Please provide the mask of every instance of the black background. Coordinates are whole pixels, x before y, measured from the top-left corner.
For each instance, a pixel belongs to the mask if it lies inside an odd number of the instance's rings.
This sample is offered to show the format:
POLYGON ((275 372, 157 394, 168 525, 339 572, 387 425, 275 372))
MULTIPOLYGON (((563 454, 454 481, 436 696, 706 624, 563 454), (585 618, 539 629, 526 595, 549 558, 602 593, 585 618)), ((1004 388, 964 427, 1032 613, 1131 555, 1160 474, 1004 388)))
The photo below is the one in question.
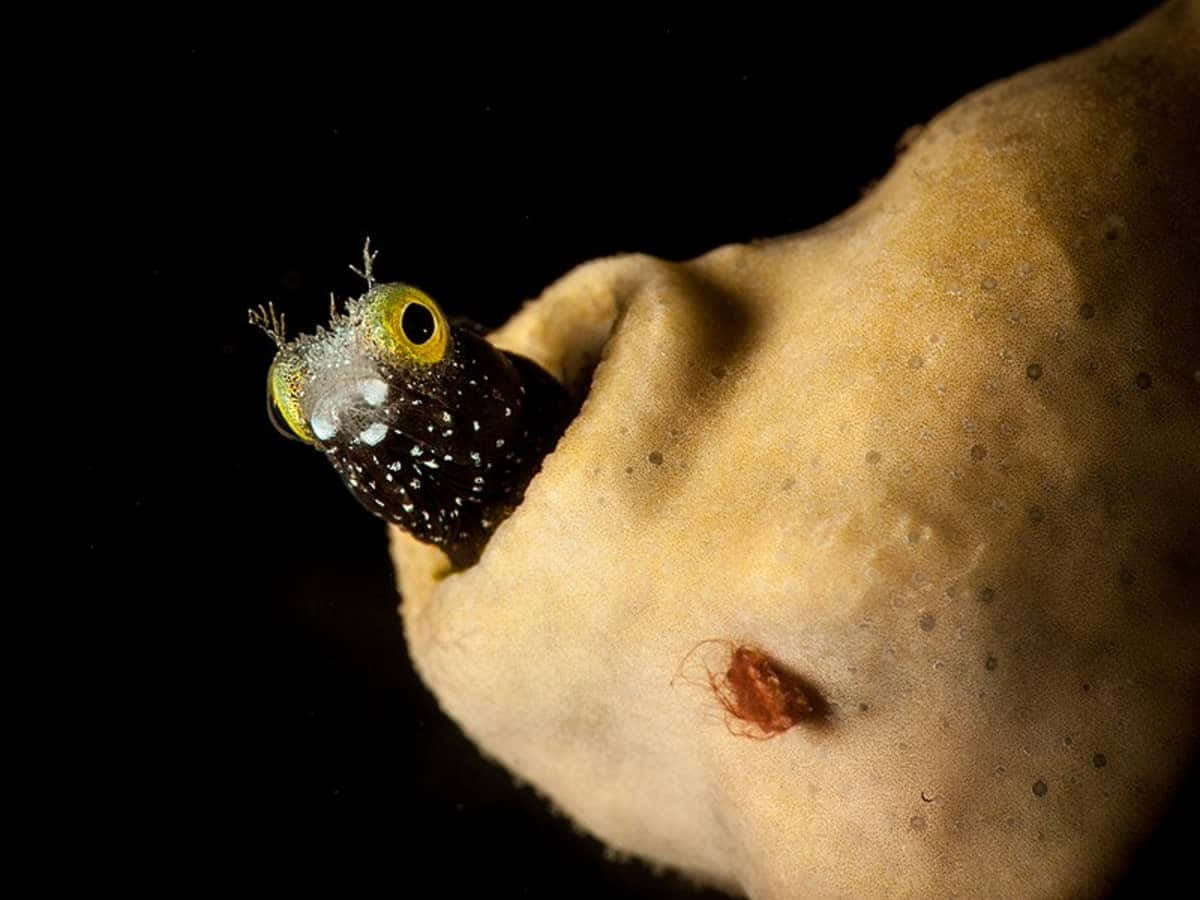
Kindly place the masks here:
MULTIPOLYGON (((899 136, 972 89, 1113 34, 1154 5, 1134 2, 1062 16, 1037 5, 996 5, 955 15, 856 8, 783 21, 739 10, 688 17, 428 16, 401 8, 386 19, 130 21, 104 23, 126 37, 91 47, 96 70, 81 79, 77 205, 97 215, 82 243, 115 237, 122 246, 95 264, 120 286, 120 350, 89 389, 102 449, 87 466, 90 514, 77 536, 91 583, 121 585, 112 616, 128 639, 105 657, 119 684, 97 687, 99 758, 114 768, 93 811, 100 824, 136 808, 140 825, 105 862, 120 871, 123 861, 163 884, 275 885, 333 876, 340 886, 371 872, 400 894, 421 884, 451 894, 626 897, 704 896, 639 864, 618 864, 507 773, 481 758, 416 679, 405 652, 382 524, 361 511, 320 456, 273 433, 264 412, 264 380, 274 348, 246 322, 246 308, 273 299, 295 332, 324 320, 330 289, 343 298, 361 287, 348 270, 368 233, 379 250, 378 275, 420 285, 451 311, 493 326, 567 270, 594 257, 630 250, 681 260, 725 243, 802 230, 844 209, 889 168, 899 136), (135 437, 112 440, 113 419, 136 425, 135 437)), ((1162 869, 1183 871, 1179 840, 1187 831, 1182 806, 1140 857, 1126 890, 1162 869)), ((111 325, 111 309, 92 309, 98 335, 111 325)))

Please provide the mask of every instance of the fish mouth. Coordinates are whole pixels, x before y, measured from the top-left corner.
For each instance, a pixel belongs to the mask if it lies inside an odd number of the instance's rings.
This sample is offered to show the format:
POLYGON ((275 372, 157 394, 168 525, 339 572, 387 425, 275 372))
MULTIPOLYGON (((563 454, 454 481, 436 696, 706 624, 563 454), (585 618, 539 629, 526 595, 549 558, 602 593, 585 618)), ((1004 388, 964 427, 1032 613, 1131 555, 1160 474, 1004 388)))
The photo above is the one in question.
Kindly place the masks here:
POLYGON ((370 445, 378 444, 386 434, 391 412, 392 390, 379 372, 370 366, 361 365, 331 372, 325 377, 313 379, 306 390, 310 401, 305 405, 310 428, 320 444, 325 445, 338 439, 352 440, 356 437, 370 445))

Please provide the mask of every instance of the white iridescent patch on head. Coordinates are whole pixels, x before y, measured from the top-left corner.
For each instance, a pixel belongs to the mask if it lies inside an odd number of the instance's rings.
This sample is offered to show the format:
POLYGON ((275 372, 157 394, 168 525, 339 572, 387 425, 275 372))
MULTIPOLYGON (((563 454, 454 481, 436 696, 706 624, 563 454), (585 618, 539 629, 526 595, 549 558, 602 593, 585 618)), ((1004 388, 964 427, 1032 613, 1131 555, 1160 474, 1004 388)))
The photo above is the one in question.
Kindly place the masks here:
POLYGON ((310 420, 310 425, 315 436, 320 440, 325 441, 331 439, 337 432, 337 424, 336 420, 328 410, 320 409, 315 412, 310 420))
POLYGON ((371 424, 362 431, 359 436, 362 441, 369 446, 374 446, 384 439, 387 434, 388 429, 386 424, 378 422, 371 424))
POLYGON ((364 400, 372 407, 377 407, 384 403, 387 397, 388 389, 386 382, 377 378, 373 378, 361 381, 361 393, 364 400))

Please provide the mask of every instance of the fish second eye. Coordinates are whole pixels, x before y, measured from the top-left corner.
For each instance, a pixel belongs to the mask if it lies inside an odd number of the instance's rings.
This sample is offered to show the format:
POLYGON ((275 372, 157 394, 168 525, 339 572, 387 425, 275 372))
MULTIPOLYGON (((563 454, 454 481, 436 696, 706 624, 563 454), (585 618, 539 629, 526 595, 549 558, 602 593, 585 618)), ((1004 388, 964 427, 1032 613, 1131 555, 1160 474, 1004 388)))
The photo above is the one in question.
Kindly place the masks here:
POLYGON ((271 425, 278 433, 289 439, 303 443, 312 443, 296 433, 278 408, 274 398, 268 389, 267 404, 267 414, 271 425))
POLYGON ((401 319, 401 327, 406 338, 415 345, 423 345, 433 336, 436 326, 435 320, 432 314, 424 305, 415 302, 407 305, 403 311, 401 319))
POLYGON ((281 351, 273 362, 268 372, 267 387, 267 409, 272 425, 281 433, 307 443, 313 443, 313 436, 306 423, 298 400, 303 393, 304 375, 302 367, 294 357, 281 351))

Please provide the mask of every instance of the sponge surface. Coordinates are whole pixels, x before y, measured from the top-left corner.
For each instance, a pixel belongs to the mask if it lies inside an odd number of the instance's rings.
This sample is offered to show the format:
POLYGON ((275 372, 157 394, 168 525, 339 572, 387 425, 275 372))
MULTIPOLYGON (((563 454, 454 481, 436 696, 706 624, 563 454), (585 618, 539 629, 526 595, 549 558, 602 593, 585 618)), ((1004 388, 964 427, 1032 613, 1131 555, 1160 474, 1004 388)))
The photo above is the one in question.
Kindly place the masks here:
POLYGON ((475 566, 447 577, 441 554, 393 529, 392 542, 411 657, 446 711, 482 747, 610 845, 756 897, 913 895, 1022 896, 1098 892, 1152 821, 1195 751, 1200 678, 1200 61, 1200 3, 1172 3, 1108 43, 988 87, 948 109, 917 136, 887 178, 857 206, 820 229, 763 243, 724 247, 683 265, 635 255, 587 263, 550 287, 490 339, 533 358, 586 397, 583 408, 475 566), (742 728, 723 691, 740 647, 765 659, 759 686, 781 672, 790 715, 763 734, 742 728))

